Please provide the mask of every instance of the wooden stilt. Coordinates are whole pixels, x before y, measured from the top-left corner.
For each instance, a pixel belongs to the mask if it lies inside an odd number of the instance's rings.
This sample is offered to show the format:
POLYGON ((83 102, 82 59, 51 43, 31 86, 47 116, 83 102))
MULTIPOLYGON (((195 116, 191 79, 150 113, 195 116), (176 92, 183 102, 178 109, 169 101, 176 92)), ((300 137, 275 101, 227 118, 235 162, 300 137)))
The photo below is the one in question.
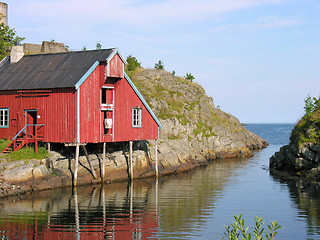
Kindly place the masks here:
POLYGON ((105 178, 105 167, 106 153, 106 143, 103 143, 103 152, 102 167, 102 171, 101 175, 102 181, 103 183, 103 179, 105 178))
POLYGON ((47 149, 48 153, 51 153, 51 146, 49 141, 47 144, 47 149))
POLYGON ((131 140, 129 143, 130 152, 129 161, 130 159, 129 168, 129 175, 130 181, 133 181, 133 163, 132 159, 133 151, 132 149, 133 143, 131 140))
POLYGON ((79 143, 76 143, 76 150, 75 163, 74 178, 73 186, 76 187, 77 183, 77 174, 78 170, 79 156, 79 143))
POLYGON ((83 149, 84 152, 86 157, 91 171, 94 178, 95 180, 97 177, 96 173, 93 167, 89 158, 88 152, 87 151, 85 145, 82 145, 83 149))
POLYGON ((155 143, 155 164, 156 178, 160 177, 159 176, 158 167, 158 159, 157 148, 157 144, 158 140, 156 138, 155 143))
POLYGON ((38 142, 37 129, 35 131, 35 153, 39 152, 38 151, 38 142))

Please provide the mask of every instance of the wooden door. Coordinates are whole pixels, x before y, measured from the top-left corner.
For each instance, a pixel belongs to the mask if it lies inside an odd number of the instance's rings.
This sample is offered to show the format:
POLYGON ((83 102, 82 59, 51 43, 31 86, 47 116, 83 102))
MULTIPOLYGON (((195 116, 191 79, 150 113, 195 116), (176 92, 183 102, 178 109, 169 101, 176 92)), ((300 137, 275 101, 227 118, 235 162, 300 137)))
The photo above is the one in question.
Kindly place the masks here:
POLYGON ((27 129, 27 133, 34 136, 36 133, 37 116, 37 110, 25 110, 25 121, 26 125, 28 125, 27 129))

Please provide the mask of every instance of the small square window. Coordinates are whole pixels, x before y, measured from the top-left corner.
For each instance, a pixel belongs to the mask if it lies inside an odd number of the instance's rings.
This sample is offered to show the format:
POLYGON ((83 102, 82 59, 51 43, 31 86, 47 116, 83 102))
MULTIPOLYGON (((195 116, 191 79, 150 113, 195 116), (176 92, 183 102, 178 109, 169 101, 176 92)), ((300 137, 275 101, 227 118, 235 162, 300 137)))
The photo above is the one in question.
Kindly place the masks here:
POLYGON ((7 108, 0 108, 0 128, 8 128, 9 126, 9 109, 7 108))
POLYGON ((140 108, 133 108, 132 111, 132 127, 140 127, 142 126, 141 122, 142 124, 141 117, 142 109, 140 108))

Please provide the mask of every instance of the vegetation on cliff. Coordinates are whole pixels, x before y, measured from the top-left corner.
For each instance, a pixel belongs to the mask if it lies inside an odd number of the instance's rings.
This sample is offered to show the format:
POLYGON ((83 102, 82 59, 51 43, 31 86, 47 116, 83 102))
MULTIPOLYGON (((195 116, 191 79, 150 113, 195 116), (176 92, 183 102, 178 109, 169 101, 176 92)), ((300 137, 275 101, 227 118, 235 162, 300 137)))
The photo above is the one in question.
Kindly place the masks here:
POLYGON ((290 139, 290 141, 296 143, 300 145, 307 143, 320 144, 320 97, 319 99, 313 98, 312 100, 310 96, 308 96, 305 100, 305 114, 303 117, 297 124, 293 130, 290 139))
POLYGON ((319 165, 320 159, 320 99, 314 98, 312 99, 308 96, 305 100, 305 114, 302 118, 296 125, 292 131, 289 144, 283 147, 271 157, 269 163, 270 169, 288 172, 295 175, 300 175, 311 180, 320 181, 320 169, 319 165))
POLYGON ((246 131, 246 129, 242 127, 238 123, 233 116, 215 108, 213 103, 213 99, 207 96, 204 89, 197 83, 185 78, 174 76, 164 70, 156 70, 139 68, 135 70, 134 74, 131 74, 132 80, 145 98, 148 103, 158 117, 164 120, 166 119, 177 118, 180 124, 184 125, 191 124, 195 124, 196 128, 193 130, 193 134, 189 134, 188 137, 194 137, 199 134, 206 137, 215 136, 214 127, 218 125, 234 129, 231 131, 246 131))

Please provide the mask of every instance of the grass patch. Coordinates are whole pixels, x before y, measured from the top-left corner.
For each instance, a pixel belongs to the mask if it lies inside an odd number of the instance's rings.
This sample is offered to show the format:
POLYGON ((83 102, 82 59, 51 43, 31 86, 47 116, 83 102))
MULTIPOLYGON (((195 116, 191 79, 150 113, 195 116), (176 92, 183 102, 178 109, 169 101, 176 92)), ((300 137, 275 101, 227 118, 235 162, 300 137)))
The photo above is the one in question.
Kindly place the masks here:
POLYGON ((316 110, 315 112, 311 113, 311 115, 307 115, 307 114, 301 119, 292 131, 291 138, 290 136, 290 141, 295 142, 301 145, 304 143, 311 143, 320 144, 320 110, 316 110))
POLYGON ((23 147, 23 148, 19 150, 5 155, 4 158, 5 158, 10 161, 19 160, 38 159, 40 160, 46 158, 48 155, 47 149, 43 147, 39 147, 38 149, 38 153, 35 153, 34 148, 35 147, 23 147))
POLYGON ((169 138, 167 139, 171 140, 175 140, 179 139, 179 136, 172 135, 167 137, 169 138))
POLYGON ((184 103, 181 101, 173 99, 175 98, 170 98, 168 99, 167 100, 168 105, 172 108, 172 110, 179 112, 180 113, 181 113, 184 107, 184 103))
POLYGON ((198 122, 197 127, 197 128, 193 130, 193 132, 195 136, 201 133, 203 135, 201 136, 208 137, 215 136, 217 135, 213 132, 213 128, 212 126, 202 122, 198 122))
POLYGON ((0 153, 6 148, 11 141, 10 140, 0 139, 0 153))

